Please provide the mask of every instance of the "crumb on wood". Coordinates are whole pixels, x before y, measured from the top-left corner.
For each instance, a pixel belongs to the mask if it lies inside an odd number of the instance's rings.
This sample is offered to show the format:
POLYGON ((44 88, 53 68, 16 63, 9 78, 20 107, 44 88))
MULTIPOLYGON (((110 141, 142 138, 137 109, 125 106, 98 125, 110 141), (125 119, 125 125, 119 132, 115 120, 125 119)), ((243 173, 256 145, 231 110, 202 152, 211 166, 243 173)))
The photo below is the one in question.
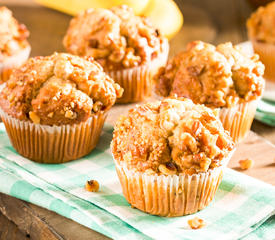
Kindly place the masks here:
POLYGON ((253 160, 249 159, 243 159, 245 160, 240 160, 239 163, 240 167, 242 170, 246 170, 252 168, 254 164, 253 160))

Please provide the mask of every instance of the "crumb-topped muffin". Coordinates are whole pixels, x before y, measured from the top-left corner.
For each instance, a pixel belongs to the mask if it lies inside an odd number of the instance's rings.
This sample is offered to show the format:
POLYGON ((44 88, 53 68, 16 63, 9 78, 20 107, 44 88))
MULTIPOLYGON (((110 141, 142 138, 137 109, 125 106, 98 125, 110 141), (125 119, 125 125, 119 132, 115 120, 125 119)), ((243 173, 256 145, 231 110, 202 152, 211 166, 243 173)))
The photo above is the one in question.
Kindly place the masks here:
POLYGON ((112 151, 125 197, 133 206, 152 214, 167 216, 178 216, 193 213, 205 207, 213 198, 215 191, 206 198, 202 197, 208 195, 210 190, 216 189, 221 179, 222 170, 231 156, 234 147, 234 143, 213 110, 202 105, 193 104, 191 100, 182 98, 178 99, 167 99, 139 106, 129 111, 128 116, 123 116, 116 122, 112 143, 112 151), (170 196, 168 200, 163 202, 163 206, 153 205, 165 197, 167 193, 170 196), (184 205, 185 194, 190 194, 184 205), (134 193, 131 189, 137 189, 134 193))
POLYGON ((234 127, 232 129, 232 119, 237 116, 230 115, 227 110, 226 115, 231 119, 223 119, 224 115, 221 118, 225 128, 235 134, 232 136, 235 140, 242 137, 250 128, 256 108, 255 101, 262 95, 264 87, 264 81, 263 76, 264 70, 264 66, 259 60, 257 55, 249 57, 244 54, 236 47, 229 43, 221 44, 216 47, 210 44, 199 41, 188 43, 187 50, 180 53, 170 60, 165 68, 161 68, 155 78, 157 82, 156 91, 161 96, 176 96, 189 98, 196 103, 205 105, 212 108, 220 108, 223 115, 226 108, 241 116, 245 113, 240 109, 235 109, 239 107, 246 107, 250 102, 253 107, 248 111, 249 117, 246 121, 240 120, 245 126, 240 127, 242 132, 239 137, 234 127))
POLYGON ((63 43, 68 52, 81 56, 92 56, 101 64, 106 72, 125 89, 125 93, 121 101, 125 102, 141 100, 149 94, 151 89, 151 72, 155 73, 160 65, 165 64, 168 53, 168 45, 167 41, 156 28, 153 27, 147 18, 134 15, 133 10, 127 6, 123 5, 107 9, 88 9, 72 19, 70 25, 64 38, 63 43))
POLYGON ((95 146, 102 128, 107 112, 115 102, 117 97, 121 96, 123 90, 109 76, 104 73, 102 68, 98 63, 91 59, 85 59, 68 54, 60 53, 56 53, 50 56, 31 58, 13 73, 0 94, 0 99, 1 115, 6 127, 13 145, 18 152, 24 156, 33 160, 37 161, 54 163, 76 159, 90 152, 95 146), (21 132, 29 135, 29 138, 19 139, 21 132), (40 143, 44 144, 36 149, 35 145, 40 143), (69 148, 73 146, 73 150, 69 148))
POLYGON ((274 65, 275 43, 275 2, 272 2, 264 7, 259 7, 256 12, 252 13, 250 17, 247 21, 248 36, 251 41, 253 45, 254 51, 260 55, 260 59, 265 65, 266 69, 265 73, 265 77, 271 80, 275 80, 275 75, 274 71, 275 63, 274 65))
POLYGON ((17 67, 27 60, 30 52, 30 46, 27 40, 29 33, 25 25, 19 24, 17 20, 12 16, 12 12, 6 7, 0 7, 0 83, 5 81, 8 79, 13 68, 17 67))

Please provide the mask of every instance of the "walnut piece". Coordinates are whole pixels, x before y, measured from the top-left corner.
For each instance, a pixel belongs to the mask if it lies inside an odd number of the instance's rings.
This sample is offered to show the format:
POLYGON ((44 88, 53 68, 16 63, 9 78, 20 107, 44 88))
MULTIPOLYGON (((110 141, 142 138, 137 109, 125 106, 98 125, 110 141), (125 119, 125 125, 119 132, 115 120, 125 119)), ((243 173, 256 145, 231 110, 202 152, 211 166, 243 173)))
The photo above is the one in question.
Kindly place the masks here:
POLYGON ((239 163, 240 167, 242 170, 246 170, 252 168, 254 164, 253 160, 249 159, 243 159, 245 160, 240 160, 239 163))
POLYGON ((99 188, 99 184, 98 181, 94 180, 89 180, 91 181, 87 181, 85 187, 86 190, 90 192, 98 192, 99 188))
POLYGON ((174 164, 172 163, 168 163, 166 164, 160 164, 159 167, 159 171, 164 174, 167 175, 172 175, 177 173, 177 170, 174 164))
POLYGON ((29 114, 29 116, 33 123, 38 124, 40 123, 40 119, 38 115, 32 111, 30 111, 29 114))
POLYGON ((198 229, 203 228, 206 224, 204 220, 197 217, 192 218, 194 219, 189 219, 188 221, 188 225, 193 229, 198 229))

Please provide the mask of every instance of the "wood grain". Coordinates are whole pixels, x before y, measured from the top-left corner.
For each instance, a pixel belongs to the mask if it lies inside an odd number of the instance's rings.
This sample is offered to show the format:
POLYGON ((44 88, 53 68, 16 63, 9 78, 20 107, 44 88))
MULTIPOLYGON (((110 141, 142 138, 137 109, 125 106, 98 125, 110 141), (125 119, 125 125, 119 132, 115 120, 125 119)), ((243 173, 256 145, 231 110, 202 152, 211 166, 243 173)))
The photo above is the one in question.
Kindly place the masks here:
POLYGON ((4 215, 0 213, 0 240, 5 240, 9 239, 18 240, 26 240, 30 239, 30 238, 24 235, 13 222, 9 221, 4 215))

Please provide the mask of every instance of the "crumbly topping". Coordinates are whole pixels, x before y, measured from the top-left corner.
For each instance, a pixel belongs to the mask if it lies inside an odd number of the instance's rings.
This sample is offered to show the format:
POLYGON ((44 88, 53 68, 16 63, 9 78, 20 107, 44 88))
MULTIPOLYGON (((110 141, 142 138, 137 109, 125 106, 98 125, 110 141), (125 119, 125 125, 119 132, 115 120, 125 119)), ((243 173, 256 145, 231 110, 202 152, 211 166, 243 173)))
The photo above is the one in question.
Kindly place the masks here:
POLYGON ((204 104, 210 107, 230 107, 243 101, 249 101, 255 99, 262 94, 264 86, 264 81, 263 77, 264 70, 264 66, 259 60, 258 54, 251 57, 246 56, 236 47, 229 43, 221 44, 216 47, 210 44, 199 41, 195 41, 188 44, 186 51, 180 53, 167 63, 167 67, 161 68, 155 78, 157 82, 156 91, 159 95, 166 96, 171 96, 175 95, 192 99, 195 103, 204 104))
POLYGON ((256 12, 252 13, 251 17, 247 20, 247 26, 249 38, 255 40, 268 43, 275 44, 275 2, 270 3, 264 7, 259 7, 256 12))
POLYGON ((116 161, 126 164, 129 169, 133 169, 151 174, 157 173, 167 175, 182 173, 190 174, 207 171, 221 165, 221 161, 226 157, 233 148, 234 144, 227 131, 223 129, 222 124, 214 111, 202 105, 194 105, 190 99, 167 99, 138 106, 130 111, 127 116, 122 116, 117 122, 115 126, 112 144, 112 152, 116 161))
POLYGON ((93 56, 105 69, 110 70, 124 68, 128 68, 140 65, 149 61, 157 57, 160 53, 164 39, 160 34, 158 30, 153 27, 147 18, 138 16, 135 16, 133 10, 127 6, 123 5, 107 9, 89 9, 81 13, 71 20, 66 36, 64 38, 63 43, 67 50, 70 53, 82 56, 93 56))
POLYGON ((17 20, 12 16, 12 12, 8 9, 5 7, 0 7, 0 62, 3 61, 4 57, 10 56, 14 54, 23 49, 29 45, 27 41, 26 40, 29 35, 29 33, 27 29, 24 24, 19 24, 17 20))
POLYGON ((72 124, 84 121, 93 114, 99 111, 107 111, 115 102, 117 97, 122 95, 123 89, 104 73, 102 68, 97 62, 90 58, 85 59, 68 54, 60 53, 56 53, 50 56, 31 58, 23 65, 13 73, 0 95, 0 105, 3 110, 10 115, 21 120, 30 120, 35 123, 50 125, 57 125, 72 124))

